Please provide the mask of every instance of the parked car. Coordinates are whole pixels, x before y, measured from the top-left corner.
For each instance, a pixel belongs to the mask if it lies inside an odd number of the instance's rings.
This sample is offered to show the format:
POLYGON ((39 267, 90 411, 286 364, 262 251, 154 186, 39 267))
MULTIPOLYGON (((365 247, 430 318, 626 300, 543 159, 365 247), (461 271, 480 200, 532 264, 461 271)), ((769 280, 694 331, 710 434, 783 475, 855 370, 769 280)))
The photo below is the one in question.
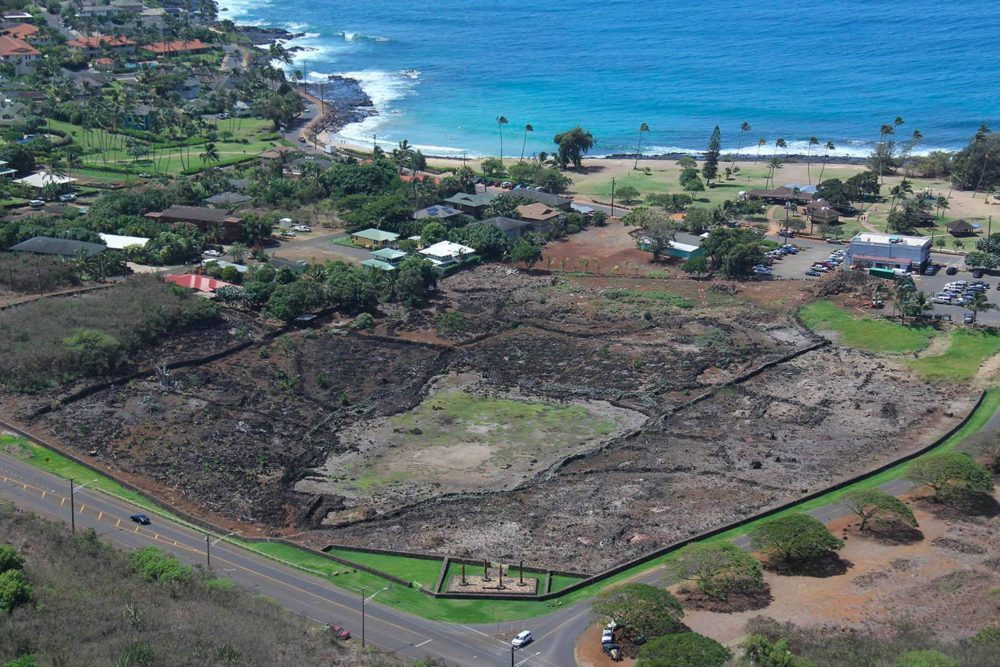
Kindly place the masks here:
POLYGON ((205 256, 212 257, 220 257, 223 255, 220 251, 212 249, 208 249, 201 253, 205 256))
POLYGON ((280 233, 281 238, 295 238, 297 234, 293 231, 287 230, 285 230, 280 233))
POLYGON ((74 202, 77 198, 74 193, 66 193, 59 195, 58 200, 61 202, 74 202))
POLYGON ((347 629, 337 624, 329 625, 328 628, 329 632, 334 635, 337 639, 343 640, 347 640, 351 638, 351 633, 347 629))
POLYGON ((602 633, 601 644, 607 644, 614 643, 614 633, 612 629, 605 628, 602 633))
POLYGON ((311 232, 312 230, 311 226, 305 225, 295 225, 293 228, 294 231, 301 232, 311 232))
POLYGON ((151 521, 146 514, 137 513, 130 515, 130 519, 134 522, 141 525, 150 525, 151 521))
POLYGON ((944 295, 938 295, 933 298, 931 302, 938 304, 951 304, 952 300, 950 296, 944 295))
POLYGON ((37 199, 33 199, 28 202, 28 204, 31 208, 38 209, 43 208, 46 204, 44 200, 37 199))
POLYGON ((971 312, 966 312, 963 317, 963 322, 966 324, 973 324, 975 320, 975 315, 971 312))
POLYGON ((534 640, 530 631, 525 630, 517 634, 511 641, 511 645, 516 648, 521 648, 529 644, 534 640))
POLYGON ((602 649, 610 658, 613 662, 617 662, 621 660, 620 647, 616 644, 612 643, 610 644, 602 644, 602 649))
POLYGON ((950 266, 946 268, 946 275, 956 275, 957 273, 957 268, 953 266, 950 266))
POLYGON ((805 275, 807 276, 814 277, 818 277, 822 275, 823 274, 819 272, 812 269, 805 271, 805 275))

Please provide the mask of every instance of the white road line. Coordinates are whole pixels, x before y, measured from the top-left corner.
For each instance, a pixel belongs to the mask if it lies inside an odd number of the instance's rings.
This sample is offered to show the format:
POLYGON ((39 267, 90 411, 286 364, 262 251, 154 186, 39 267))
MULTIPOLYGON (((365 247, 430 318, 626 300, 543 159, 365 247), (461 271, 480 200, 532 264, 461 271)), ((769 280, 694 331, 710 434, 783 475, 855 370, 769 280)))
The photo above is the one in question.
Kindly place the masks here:
POLYGON ((465 625, 462 625, 461 627, 478 634, 491 639, 493 638, 489 635, 485 633, 465 625))
POLYGON ((533 658, 538 656, 541 652, 537 652, 532 656, 530 656, 521 661, 516 663, 514 667, 519 667, 533 658))
POLYGON ((414 648, 418 648, 423 646, 433 641, 432 639, 428 639, 418 644, 414 644, 414 648))

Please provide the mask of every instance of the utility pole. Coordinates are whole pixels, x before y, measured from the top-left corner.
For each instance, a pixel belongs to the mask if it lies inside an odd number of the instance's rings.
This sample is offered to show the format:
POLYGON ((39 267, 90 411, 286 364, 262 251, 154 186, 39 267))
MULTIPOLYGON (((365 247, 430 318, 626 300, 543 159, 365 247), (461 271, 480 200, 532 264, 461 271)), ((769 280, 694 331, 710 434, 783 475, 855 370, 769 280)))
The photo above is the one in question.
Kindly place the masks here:
POLYGON ((511 667, 514 667, 515 663, 515 648, 512 644, 511 649, 511 667))
POLYGON ((366 588, 362 586, 361 591, 361 604, 362 618, 361 629, 362 648, 366 647, 365 646, 365 606, 366 588))
POLYGON ((211 546, 210 542, 210 538, 208 533, 206 533, 205 536, 206 560, 207 569, 211 569, 210 546, 211 546))
POLYGON ((615 179, 613 176, 612 180, 611 199, 611 217, 614 217, 615 199, 615 179))
POLYGON ((71 514, 71 531, 75 534, 75 529, 74 488, 74 478, 69 478, 70 488, 71 514))

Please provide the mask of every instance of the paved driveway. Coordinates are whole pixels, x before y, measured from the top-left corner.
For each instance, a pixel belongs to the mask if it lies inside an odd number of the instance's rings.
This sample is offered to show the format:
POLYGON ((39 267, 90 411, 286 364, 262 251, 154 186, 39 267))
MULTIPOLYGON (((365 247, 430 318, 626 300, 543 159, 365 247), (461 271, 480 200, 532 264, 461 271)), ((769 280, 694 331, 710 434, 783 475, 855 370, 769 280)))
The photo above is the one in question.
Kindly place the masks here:
MULTIPOLYGON (((959 267, 958 274, 950 276, 943 267, 935 276, 914 276, 914 281, 918 290, 922 291, 931 296, 942 290, 946 283, 957 280, 965 280, 971 283, 976 280, 969 271, 964 268, 964 258, 951 255, 940 255, 932 252, 932 261, 936 264, 959 267)), ((980 325, 1000 326, 1000 293, 996 289, 1000 281, 1000 277, 987 274, 981 279, 990 286, 986 293, 990 303, 997 307, 993 310, 982 311, 978 314, 977 321, 980 325)), ((950 314, 953 321, 961 322, 964 314, 969 310, 961 306, 935 304, 935 313, 950 314)))

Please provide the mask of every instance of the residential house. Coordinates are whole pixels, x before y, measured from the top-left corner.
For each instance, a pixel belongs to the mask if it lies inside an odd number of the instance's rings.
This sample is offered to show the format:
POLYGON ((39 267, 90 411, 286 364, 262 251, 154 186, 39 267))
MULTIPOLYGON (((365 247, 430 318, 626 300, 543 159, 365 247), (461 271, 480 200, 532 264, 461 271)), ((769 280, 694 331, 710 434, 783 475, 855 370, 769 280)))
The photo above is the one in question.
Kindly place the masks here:
POLYGON ((115 250, 122 251, 130 247, 145 247, 150 239, 142 237, 109 234, 99 233, 99 236, 109 250, 115 250))
POLYGON ((249 267, 245 265, 216 259, 205 259, 201 261, 201 267, 215 266, 222 270, 230 267, 236 268, 234 269, 241 274, 249 271, 249 267))
POLYGON ((156 119, 151 106, 147 104, 137 104, 130 110, 123 114, 122 122, 124 127, 137 130, 152 131, 156 129, 156 119))
POLYGON ((478 219, 483 216, 488 205, 497 195, 487 192, 472 194, 461 192, 443 200, 444 203, 460 210, 466 214, 474 217, 478 219))
POLYGON ((261 153, 259 157, 261 162, 261 169, 276 175, 282 173, 286 164, 291 161, 292 156, 300 152, 295 148, 283 146, 276 146, 261 153))
POLYGON ((476 252, 473 248, 448 241, 442 241, 418 251, 422 255, 428 259, 439 269, 446 269, 454 266, 474 256, 476 252))
POLYGON ((145 45, 143 49, 152 53, 158 57, 168 57, 178 55, 187 55, 191 54, 204 53, 212 49, 211 45, 205 43, 198 39, 192 40, 177 40, 166 42, 157 42, 145 45))
POLYGON ((524 198, 534 203, 540 203, 550 208, 566 212, 571 211, 572 200, 561 196, 541 191, 522 188, 511 193, 515 196, 524 198))
POLYGON ((371 253, 372 257, 362 262, 363 266, 374 269, 387 272, 397 270, 400 262, 407 256, 407 253, 393 248, 383 248, 371 253))
POLYGON ((769 203, 784 204, 788 202, 792 202, 799 205, 806 205, 814 199, 813 194, 796 187, 781 186, 772 190, 757 189, 753 189, 743 192, 741 196, 745 199, 761 199, 769 203))
POLYGON ((371 228, 353 233, 349 236, 355 244, 374 250, 386 247, 393 243, 399 238, 399 234, 381 230, 371 228))
POLYGON ((902 269, 921 268, 929 262, 932 239, 928 237, 907 236, 903 235, 862 232, 853 237, 847 251, 844 267, 860 266, 867 268, 873 267, 877 268, 902 269))
POLYGON ((535 203, 518 206, 515 210, 520 219, 536 223, 547 223, 550 225, 562 216, 564 212, 560 209, 553 208, 543 203, 535 203))
POLYGON ((222 243, 230 243, 238 241, 242 238, 242 219, 226 211, 212 208, 174 205, 164 211, 148 213, 146 217, 170 224, 187 223, 196 226, 201 232, 207 234, 217 230, 220 234, 222 243))
POLYGON ((276 270, 287 269, 297 276, 303 274, 308 268, 308 263, 304 260, 291 260, 275 257, 271 257, 268 261, 268 265, 276 270))
POLYGON ((7 126, 24 122, 30 111, 30 107, 26 104, 18 100, 8 98, 4 96, 0 101, 0 126, 7 126))
POLYGON ((65 42, 67 47, 75 51, 81 52, 89 58, 100 54, 104 51, 111 52, 131 52, 135 50, 136 43, 124 36, 96 35, 97 36, 82 37, 65 42))
POLYGON ((0 35, 0 61, 12 64, 16 74, 23 75, 27 73, 34 67, 35 63, 40 57, 40 52, 24 40, 6 35, 0 35))
POLYGON ((14 181, 19 184, 28 186, 37 190, 41 190, 50 185, 65 185, 76 181, 76 178, 38 172, 29 176, 14 181))
POLYGON ((7 166, 8 162, 0 159, 0 178, 8 177, 16 174, 16 170, 7 166))
POLYGON ((210 205, 212 208, 223 209, 230 211, 234 210, 238 206, 247 202, 251 201, 251 197, 244 194, 233 192, 223 192, 204 199, 203 203, 210 205))
POLYGON ((233 284, 204 275, 190 274, 183 274, 181 275, 165 275, 163 278, 165 282, 182 287, 196 290, 201 293, 212 294, 219 288, 230 286, 233 284))
POLYGON ((201 89, 201 83, 195 77, 189 77, 178 85, 177 90, 178 95, 183 99, 188 100, 196 99, 200 95, 201 89))
POLYGON ((107 249, 105 245, 67 239, 63 239, 41 236, 37 236, 10 247, 11 251, 37 254, 54 255, 71 258, 88 257, 101 253, 107 249))
POLYGON ((75 14, 80 17, 109 17, 122 14, 127 15, 136 15, 141 14, 145 6, 141 0, 112 0, 109 2, 101 2, 84 4, 77 8, 75 14))
POLYGON ((532 232, 543 233, 550 231, 551 225, 548 223, 542 223, 499 216, 481 220, 482 224, 489 225, 497 228, 502 232, 510 239, 515 239, 532 232))
POLYGON ((3 29, 0 34, 20 39, 34 45, 46 45, 50 44, 52 40, 36 26, 28 23, 19 23, 3 29))
POLYGON ((413 215, 413 219, 427 222, 436 221, 446 225, 450 222, 456 221, 463 216, 462 212, 449 206, 441 205, 434 205, 415 211, 413 215))
POLYGON ((326 157, 311 155, 305 155, 293 159, 287 162, 284 172, 288 175, 298 178, 304 175, 309 170, 313 168, 323 170, 331 168, 336 162, 326 157))

